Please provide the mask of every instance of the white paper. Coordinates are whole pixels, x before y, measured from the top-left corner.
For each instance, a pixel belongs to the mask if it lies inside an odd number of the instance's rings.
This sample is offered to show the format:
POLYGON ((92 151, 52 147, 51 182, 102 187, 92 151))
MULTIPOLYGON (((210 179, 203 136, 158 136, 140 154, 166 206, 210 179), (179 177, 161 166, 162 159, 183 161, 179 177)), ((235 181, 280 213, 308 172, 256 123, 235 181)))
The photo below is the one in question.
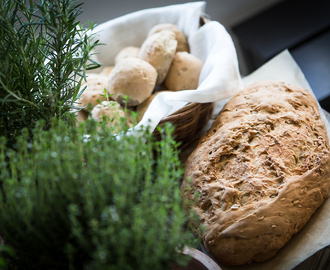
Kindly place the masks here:
MULTIPOLYGON (((265 262, 235 267, 220 264, 221 268, 225 270, 288 270, 293 268, 318 251, 326 246, 330 245, 330 236, 329 232, 330 222, 330 198, 328 197, 327 199, 306 224, 303 229, 296 234, 278 253, 275 257, 265 262)), ((243 79, 244 86, 247 86, 253 83, 264 80, 277 80, 301 86, 309 91, 315 96, 303 73, 288 51, 286 50, 275 57, 253 73, 243 79)), ((320 109, 320 113, 323 120, 326 124, 329 140, 330 142, 330 127, 322 109, 320 109)), ((224 102, 222 101, 217 104, 217 114, 221 109, 224 102)))
POLYGON ((188 38, 190 49, 190 53, 201 59, 204 63, 199 79, 199 85, 198 89, 173 92, 168 92, 157 95, 148 108, 139 124, 133 130, 137 130, 142 126, 150 125, 150 131, 154 130, 162 118, 175 112, 189 102, 205 103, 212 102, 231 97, 244 87, 239 73, 237 57, 236 51, 232 40, 225 28, 218 22, 212 21, 199 28, 200 16, 204 14, 206 2, 194 2, 179 5, 175 5, 159 8, 148 9, 132 13, 107 22, 96 27, 94 32, 98 32, 98 37, 101 43, 105 43, 107 45, 98 47, 100 53, 97 57, 99 62, 106 66, 113 65, 115 57, 120 50, 127 46, 135 46, 140 47, 143 42, 146 38, 149 31, 153 26, 162 23, 169 23, 176 24, 184 33, 188 38))

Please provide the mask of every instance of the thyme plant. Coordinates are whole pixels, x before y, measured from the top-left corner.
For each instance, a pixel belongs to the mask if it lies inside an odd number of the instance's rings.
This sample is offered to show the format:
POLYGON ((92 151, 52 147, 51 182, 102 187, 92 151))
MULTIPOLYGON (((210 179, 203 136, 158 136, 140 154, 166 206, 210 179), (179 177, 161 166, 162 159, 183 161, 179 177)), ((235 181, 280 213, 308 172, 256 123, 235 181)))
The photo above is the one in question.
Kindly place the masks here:
POLYGON ((88 35, 89 31, 95 26, 91 23, 86 29, 78 23, 77 17, 82 13, 81 4, 74 0, 0 0, 0 136, 6 136, 9 147, 15 144, 15 138, 20 135, 23 128, 27 128, 30 134, 36 122, 40 119, 44 119, 46 124, 44 128, 48 129, 51 118, 64 118, 75 105, 74 103, 78 97, 82 79, 85 75, 85 70, 99 67, 96 62, 90 60, 92 50, 98 45, 98 41, 93 39, 93 35, 88 35))
POLYGON ((29 142, 27 129, 23 130, 23 137, 18 138, 18 151, 6 150, 4 138, 0 142, 0 180, 2 184, 0 195, 0 233, 5 242, 13 251, 13 255, 4 254, 9 269, 117 269, 142 269, 170 269, 173 263, 182 260, 177 252, 185 245, 194 245, 194 236, 186 227, 187 215, 183 212, 179 184, 183 172, 178 158, 177 145, 172 137, 173 127, 166 125, 161 132, 163 136, 161 141, 156 141, 146 129, 137 137, 124 132, 120 137, 111 134, 106 122, 99 124, 89 120, 85 123, 69 128, 66 122, 55 120, 48 131, 44 130, 44 123, 39 122, 34 131, 33 143, 29 142), (88 141, 82 134, 90 134, 88 141))

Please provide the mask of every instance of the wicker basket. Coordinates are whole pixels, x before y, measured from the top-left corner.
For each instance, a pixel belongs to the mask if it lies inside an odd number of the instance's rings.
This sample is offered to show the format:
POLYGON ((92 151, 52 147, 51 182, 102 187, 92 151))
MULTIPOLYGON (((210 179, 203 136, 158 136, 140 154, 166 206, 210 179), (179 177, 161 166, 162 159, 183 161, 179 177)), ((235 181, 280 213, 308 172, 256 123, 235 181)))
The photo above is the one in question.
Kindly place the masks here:
MULTIPOLYGON (((172 123, 175 127, 174 136, 177 142, 181 142, 180 150, 187 148, 193 142, 199 138, 201 131, 210 118, 211 118, 214 106, 214 103, 188 103, 184 107, 172 114, 166 117, 161 120, 158 126, 161 126, 168 122, 172 123)), ((200 19, 200 27, 210 20, 201 16, 200 19)), ((160 135, 159 131, 155 128, 154 134, 158 140, 160 139, 160 135)))
MULTIPOLYGON (((214 103, 189 103, 181 109, 174 113, 166 117, 161 120, 158 126, 162 126, 167 122, 169 122, 175 126, 174 138, 177 142, 181 142, 180 150, 182 150, 189 146, 194 141, 199 138, 201 131, 210 118, 212 114, 214 106, 214 103)), ((160 135, 159 131, 155 128, 154 134, 158 140, 161 135, 160 135)))

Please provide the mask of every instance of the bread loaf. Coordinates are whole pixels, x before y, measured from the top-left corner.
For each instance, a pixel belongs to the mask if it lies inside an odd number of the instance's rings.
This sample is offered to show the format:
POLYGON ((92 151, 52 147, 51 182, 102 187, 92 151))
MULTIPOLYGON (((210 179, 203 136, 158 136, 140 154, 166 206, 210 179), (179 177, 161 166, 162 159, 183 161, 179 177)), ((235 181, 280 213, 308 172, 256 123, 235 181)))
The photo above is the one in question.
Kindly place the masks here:
POLYGON ((207 251, 219 262, 230 265, 240 265, 252 262, 262 262, 272 257, 291 239, 292 235, 298 232, 327 197, 330 186, 330 164, 329 143, 325 125, 320 117, 317 103, 311 94, 300 87, 281 82, 265 81, 252 85, 241 91, 227 103, 214 122, 210 130, 201 139, 197 147, 187 160, 185 168, 185 174, 182 186, 183 197, 193 201, 197 198, 197 202, 191 206, 200 216, 200 223, 196 226, 206 226, 201 239, 207 251))

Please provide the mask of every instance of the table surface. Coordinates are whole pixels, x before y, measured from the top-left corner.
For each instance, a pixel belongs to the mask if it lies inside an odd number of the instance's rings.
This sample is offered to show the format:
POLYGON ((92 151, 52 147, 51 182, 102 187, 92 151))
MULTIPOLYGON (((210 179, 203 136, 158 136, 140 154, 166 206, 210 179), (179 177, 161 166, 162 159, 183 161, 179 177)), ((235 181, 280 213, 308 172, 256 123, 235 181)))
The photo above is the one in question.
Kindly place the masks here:
POLYGON ((328 247, 324 248, 316 253, 312 256, 307 259, 292 270, 329 270, 330 268, 330 246, 326 246, 328 247))

